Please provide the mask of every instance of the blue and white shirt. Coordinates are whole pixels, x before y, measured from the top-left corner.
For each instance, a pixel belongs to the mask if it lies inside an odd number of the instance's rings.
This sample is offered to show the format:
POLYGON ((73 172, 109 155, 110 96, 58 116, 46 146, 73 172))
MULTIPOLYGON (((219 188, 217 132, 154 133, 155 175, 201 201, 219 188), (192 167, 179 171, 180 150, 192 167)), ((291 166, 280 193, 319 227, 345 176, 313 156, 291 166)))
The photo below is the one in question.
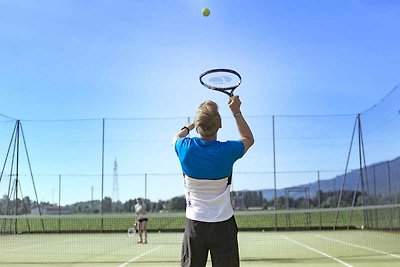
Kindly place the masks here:
POLYGON ((184 180, 186 192, 186 217, 189 219, 206 222, 217 222, 224 221, 233 216, 233 211, 230 199, 230 189, 233 166, 233 163, 244 155, 245 151, 244 144, 240 141, 228 141, 224 142, 216 141, 205 141, 197 137, 193 138, 185 137, 177 140, 175 144, 175 150, 178 156, 184 175, 184 180))

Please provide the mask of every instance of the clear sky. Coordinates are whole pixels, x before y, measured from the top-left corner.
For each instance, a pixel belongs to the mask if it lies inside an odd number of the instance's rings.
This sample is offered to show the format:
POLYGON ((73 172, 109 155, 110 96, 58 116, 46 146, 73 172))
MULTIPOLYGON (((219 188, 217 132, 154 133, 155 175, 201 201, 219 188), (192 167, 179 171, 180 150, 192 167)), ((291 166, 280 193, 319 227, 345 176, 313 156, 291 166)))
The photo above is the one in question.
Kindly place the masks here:
MULTIPOLYGON (((195 111, 202 100, 212 99, 219 103, 222 116, 227 118, 227 131, 220 136, 233 139, 237 136, 231 121, 226 96, 204 89, 198 82, 199 74, 211 68, 233 68, 242 74, 243 81, 237 92, 243 103, 242 109, 256 135, 256 145, 245 160, 238 162, 237 172, 272 172, 271 145, 271 115, 304 115, 357 114, 377 103, 400 82, 400 2, 393 0, 314 1, 306 0, 283 1, 279 0, 109 0, 56 0, 0 0, 0 113, 22 121, 39 193, 39 199, 54 202, 58 199, 58 174, 62 174, 65 187, 63 202, 69 203, 78 199, 89 200, 92 185, 97 199, 100 193, 102 118, 124 118, 128 120, 106 120, 106 195, 112 195, 113 160, 117 157, 121 200, 143 194, 142 185, 140 190, 132 189, 132 184, 144 183, 139 173, 174 174, 181 172, 169 141, 195 111), (202 17, 201 9, 208 6, 211 11, 210 17, 202 17)), ((345 125, 337 133, 331 129, 337 118, 330 119, 329 134, 341 138, 342 150, 340 156, 330 155, 334 160, 324 159, 324 164, 302 164, 299 160, 311 154, 305 147, 285 142, 278 148, 279 170, 336 170, 344 168, 354 117, 338 117, 345 125), (285 146, 301 152, 283 153, 285 146)), ((172 182, 168 175, 157 175, 148 183, 148 196, 155 200, 181 194, 183 190, 179 176, 172 182)), ((236 187, 248 189, 272 187, 271 179, 261 174, 243 174, 247 183, 236 187)), ((0 158, 5 157, 12 131, 13 121, 0 115, 1 125, 0 158)), ((317 140, 326 133, 322 130, 313 129, 302 122, 297 138, 308 131, 318 134, 310 139, 317 140)), ((281 187, 315 180, 315 176, 304 180, 288 177, 277 184, 281 187)), ((288 127, 280 140, 291 140, 291 136, 284 136, 295 129, 296 123, 285 121, 288 127)), ((8 185, 8 179, 0 182, 0 195, 4 194, 8 185)), ((380 160, 392 158, 393 153, 375 159, 380 160)), ((330 152, 334 143, 325 140, 330 152)), ((314 157, 318 158, 325 152, 322 148, 314 157)), ((279 122, 292 119, 284 117, 279 122)), ((321 126, 321 121, 311 124, 321 126)))

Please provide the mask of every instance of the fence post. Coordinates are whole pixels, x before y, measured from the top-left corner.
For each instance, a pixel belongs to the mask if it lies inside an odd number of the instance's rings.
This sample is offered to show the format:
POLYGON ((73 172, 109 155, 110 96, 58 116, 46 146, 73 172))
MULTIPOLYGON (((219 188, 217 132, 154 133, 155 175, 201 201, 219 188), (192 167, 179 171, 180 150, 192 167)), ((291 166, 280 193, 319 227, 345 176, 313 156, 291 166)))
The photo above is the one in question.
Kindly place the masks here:
POLYGON ((103 224, 104 226, 103 216, 104 194, 104 159, 105 141, 105 120, 103 117, 102 122, 102 165, 101 184, 101 216, 102 214, 101 223, 101 232, 103 232, 103 224))
POLYGON ((277 216, 276 212, 277 208, 277 201, 276 176, 276 159, 275 140, 275 117, 273 114, 272 118, 272 122, 273 140, 273 164, 274 182, 274 202, 275 220, 275 232, 277 229, 277 216))
POLYGON ((58 207, 59 205, 58 213, 59 217, 58 221, 58 225, 59 233, 61 233, 61 217, 60 219, 61 211, 61 175, 59 175, 59 194, 58 207))
POLYGON ((144 176, 145 180, 145 187, 144 190, 145 188, 144 192, 145 190, 144 194, 145 200, 147 199, 147 173, 145 173, 145 178, 144 176))

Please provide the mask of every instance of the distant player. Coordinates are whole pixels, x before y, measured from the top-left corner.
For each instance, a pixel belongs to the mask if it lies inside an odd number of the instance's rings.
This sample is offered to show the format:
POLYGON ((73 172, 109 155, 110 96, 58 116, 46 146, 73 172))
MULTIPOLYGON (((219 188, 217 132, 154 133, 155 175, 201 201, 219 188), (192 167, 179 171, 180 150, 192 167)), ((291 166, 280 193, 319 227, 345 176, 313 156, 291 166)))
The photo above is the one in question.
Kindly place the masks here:
POLYGON ((137 198, 137 203, 135 206, 135 212, 137 216, 137 227, 139 235, 139 239, 138 243, 145 244, 147 244, 147 225, 148 219, 146 215, 146 206, 144 202, 143 202, 141 198, 137 198))

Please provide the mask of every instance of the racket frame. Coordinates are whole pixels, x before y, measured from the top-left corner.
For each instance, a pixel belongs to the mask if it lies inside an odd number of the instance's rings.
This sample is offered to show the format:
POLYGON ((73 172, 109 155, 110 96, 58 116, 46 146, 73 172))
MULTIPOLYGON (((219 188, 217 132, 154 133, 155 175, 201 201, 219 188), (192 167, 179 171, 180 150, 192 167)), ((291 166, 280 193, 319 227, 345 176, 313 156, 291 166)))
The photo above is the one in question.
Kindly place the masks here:
POLYGON ((137 224, 135 221, 135 225, 134 223, 133 227, 129 228, 127 231, 128 237, 134 237, 136 235, 137 229, 137 224))
POLYGON ((212 69, 207 71, 203 73, 199 76, 200 83, 207 88, 213 90, 221 92, 226 94, 230 97, 232 97, 234 95, 233 93, 236 88, 241 84, 242 79, 240 74, 232 69, 221 68, 219 69, 212 69), (239 79, 239 83, 233 86, 228 87, 226 88, 222 88, 210 85, 203 82, 202 78, 207 75, 216 72, 227 72, 236 75, 239 79))

